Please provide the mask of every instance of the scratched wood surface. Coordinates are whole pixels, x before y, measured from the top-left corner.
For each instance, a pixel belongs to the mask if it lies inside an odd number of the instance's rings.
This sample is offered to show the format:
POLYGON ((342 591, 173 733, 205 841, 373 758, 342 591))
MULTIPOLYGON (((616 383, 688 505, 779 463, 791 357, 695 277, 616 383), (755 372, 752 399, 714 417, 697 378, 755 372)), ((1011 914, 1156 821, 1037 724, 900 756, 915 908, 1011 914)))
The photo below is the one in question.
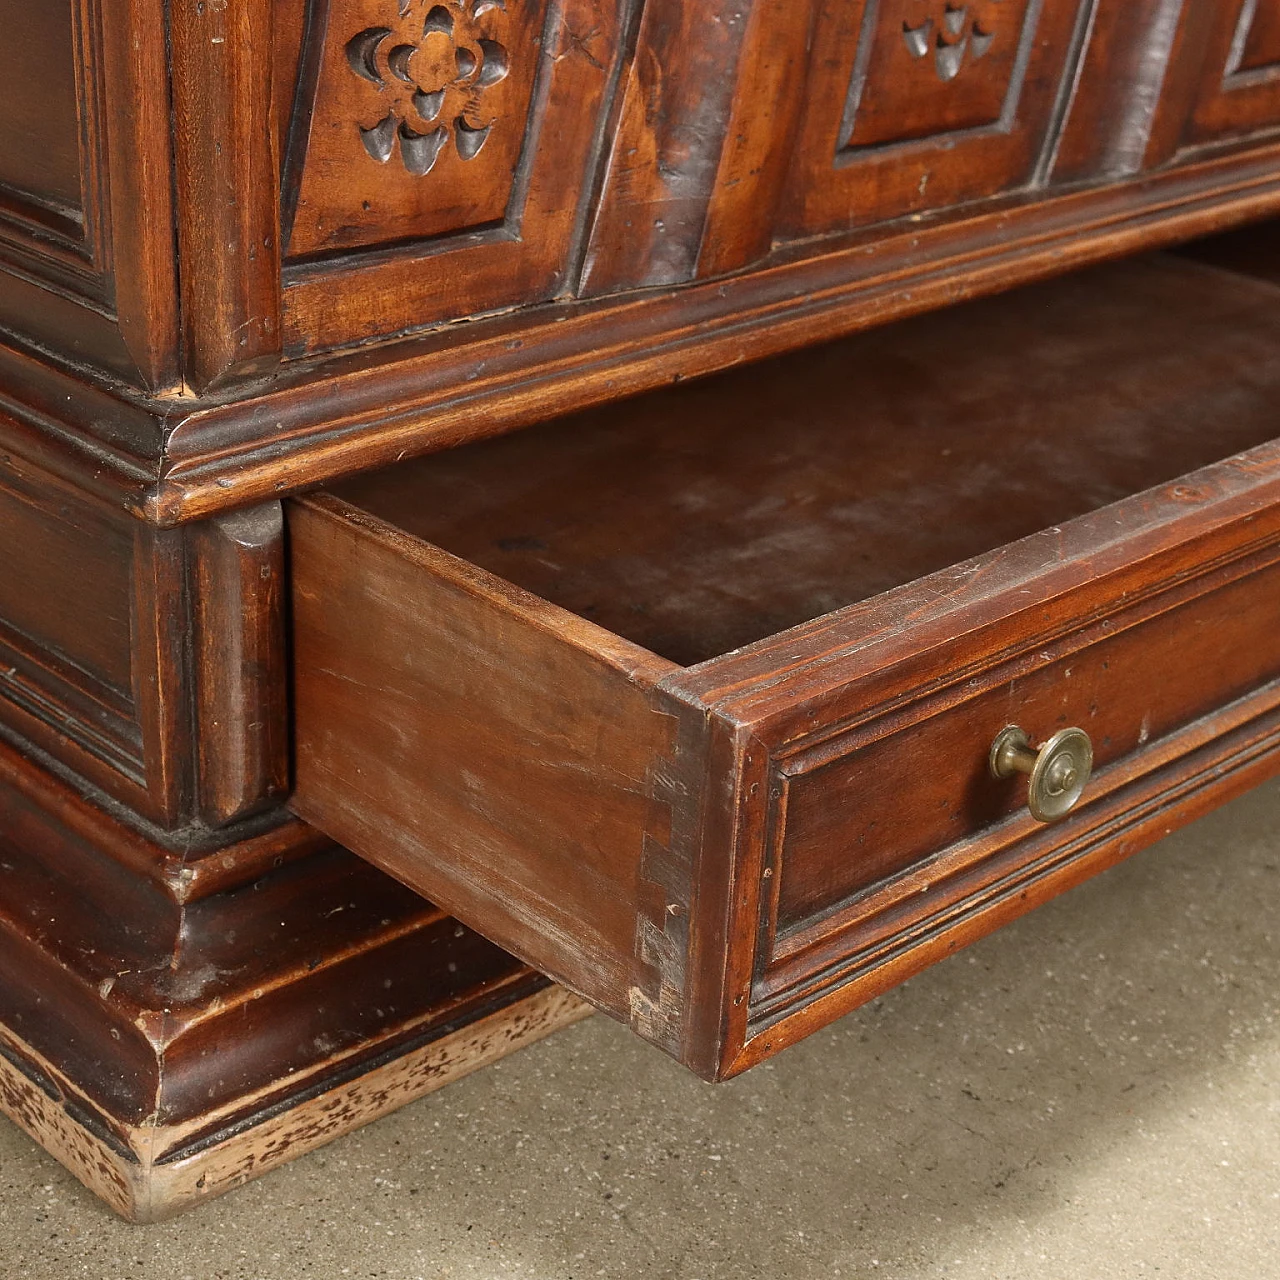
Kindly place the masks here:
POLYGON ((119 1213, 138 1221, 154 1220, 208 1199, 584 1015, 585 1007, 424 900, 298 822, 228 845, 185 864, 4 745, 0 750, 0 971, 0 1111, 22 1126, 119 1213))

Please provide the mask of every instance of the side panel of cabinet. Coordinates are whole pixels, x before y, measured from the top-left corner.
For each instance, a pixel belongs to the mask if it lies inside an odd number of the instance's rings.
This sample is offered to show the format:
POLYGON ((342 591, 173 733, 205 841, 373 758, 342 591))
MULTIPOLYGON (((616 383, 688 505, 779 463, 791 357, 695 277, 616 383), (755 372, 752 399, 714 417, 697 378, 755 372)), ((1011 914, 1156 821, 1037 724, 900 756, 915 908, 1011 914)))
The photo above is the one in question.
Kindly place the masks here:
POLYGON ((5 470, 0 496, 0 536, 6 548, 21 548, 21 555, 6 554, 4 572, 0 576, 0 720, 98 781, 121 779, 122 795, 131 800, 145 787, 145 766, 132 677, 132 570, 134 551, 132 523, 76 496, 11 463, 5 470))
POLYGON ((21 550, 0 575, 0 730, 33 744, 67 769, 154 823, 173 828, 201 821, 211 828, 231 823, 280 801, 288 785, 282 515, 275 503, 180 529, 160 531, 11 457, 0 466, 0 541, 21 550))

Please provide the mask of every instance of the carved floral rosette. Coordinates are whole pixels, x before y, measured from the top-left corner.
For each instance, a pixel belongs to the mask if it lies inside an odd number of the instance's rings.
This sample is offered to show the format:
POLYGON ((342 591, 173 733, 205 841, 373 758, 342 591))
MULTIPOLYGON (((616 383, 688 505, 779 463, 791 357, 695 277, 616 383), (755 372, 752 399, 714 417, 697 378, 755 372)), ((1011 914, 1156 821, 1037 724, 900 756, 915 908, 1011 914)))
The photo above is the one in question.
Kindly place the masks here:
POLYGON ((427 175, 450 144, 461 160, 473 160, 485 146, 495 121, 486 109, 486 93, 510 74, 509 50, 497 36, 505 11, 505 0, 452 0, 432 5, 424 18, 416 17, 412 6, 402 7, 396 24, 363 29, 346 43, 345 51, 352 73, 379 89, 385 113, 373 122, 356 126, 365 150, 374 161, 387 164, 397 152, 408 173, 427 175))

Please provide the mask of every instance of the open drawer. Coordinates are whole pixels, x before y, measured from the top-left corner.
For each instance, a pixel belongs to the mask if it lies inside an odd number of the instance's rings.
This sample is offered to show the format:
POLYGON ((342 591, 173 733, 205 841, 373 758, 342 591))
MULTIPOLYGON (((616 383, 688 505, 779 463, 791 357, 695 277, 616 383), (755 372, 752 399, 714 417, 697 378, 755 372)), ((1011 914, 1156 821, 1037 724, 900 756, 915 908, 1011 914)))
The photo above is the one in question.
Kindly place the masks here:
POLYGON ((733 1075, 1280 766, 1280 443, 1280 287, 1167 255, 1119 263, 352 480, 290 504, 296 680, 296 812, 597 1005, 708 1079, 733 1075), (1030 743, 992 770, 992 743, 1013 724, 1030 743), (1052 761, 1034 751, 1068 727, 1088 736, 1066 738, 1052 761), (1029 813, 1029 800, 1065 815, 1046 824, 1029 813))

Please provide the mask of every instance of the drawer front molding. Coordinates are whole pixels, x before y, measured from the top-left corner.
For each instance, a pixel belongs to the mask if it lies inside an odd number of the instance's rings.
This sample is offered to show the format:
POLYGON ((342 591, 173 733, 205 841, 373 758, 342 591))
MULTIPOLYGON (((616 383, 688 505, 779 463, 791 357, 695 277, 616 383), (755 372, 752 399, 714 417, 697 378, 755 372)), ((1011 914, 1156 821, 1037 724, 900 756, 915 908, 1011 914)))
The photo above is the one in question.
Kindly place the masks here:
POLYGON ((865 4, 820 7, 814 34, 814 53, 777 233, 783 239, 838 231, 982 199, 1033 184, 1053 132, 1060 128, 1069 98, 1066 92, 1083 51, 1091 4, 1084 0, 1021 0, 1017 3, 922 4, 917 0, 866 0, 865 4))
MULTIPOLYGON (((1154 803, 1166 783, 1150 783, 1181 756, 1209 752, 1215 736, 1247 736, 1253 720, 1274 721, 1280 705, 1280 548, 1271 542, 1160 589, 1125 593, 1120 604, 1067 633, 1032 634, 1014 650, 991 654, 991 666, 948 672, 944 683, 926 683, 927 697, 870 709, 856 725, 793 743, 771 760, 770 810, 764 866, 771 871, 759 937, 751 1019, 762 1027, 831 985, 837 969, 845 979, 902 945, 904 925, 915 938, 929 925, 953 929, 1011 886, 1047 871, 1042 859, 1025 859, 1017 846, 1059 844, 1025 814, 1021 788, 996 784, 987 774, 986 741, 1007 719, 1030 716, 1048 733, 1066 723, 1082 723, 1094 741, 1098 764, 1071 823, 1076 830, 1060 854, 1045 854, 1052 866, 1098 850, 1129 809, 1154 803)), ((1252 729, 1264 742, 1275 734, 1264 726, 1252 729)))

